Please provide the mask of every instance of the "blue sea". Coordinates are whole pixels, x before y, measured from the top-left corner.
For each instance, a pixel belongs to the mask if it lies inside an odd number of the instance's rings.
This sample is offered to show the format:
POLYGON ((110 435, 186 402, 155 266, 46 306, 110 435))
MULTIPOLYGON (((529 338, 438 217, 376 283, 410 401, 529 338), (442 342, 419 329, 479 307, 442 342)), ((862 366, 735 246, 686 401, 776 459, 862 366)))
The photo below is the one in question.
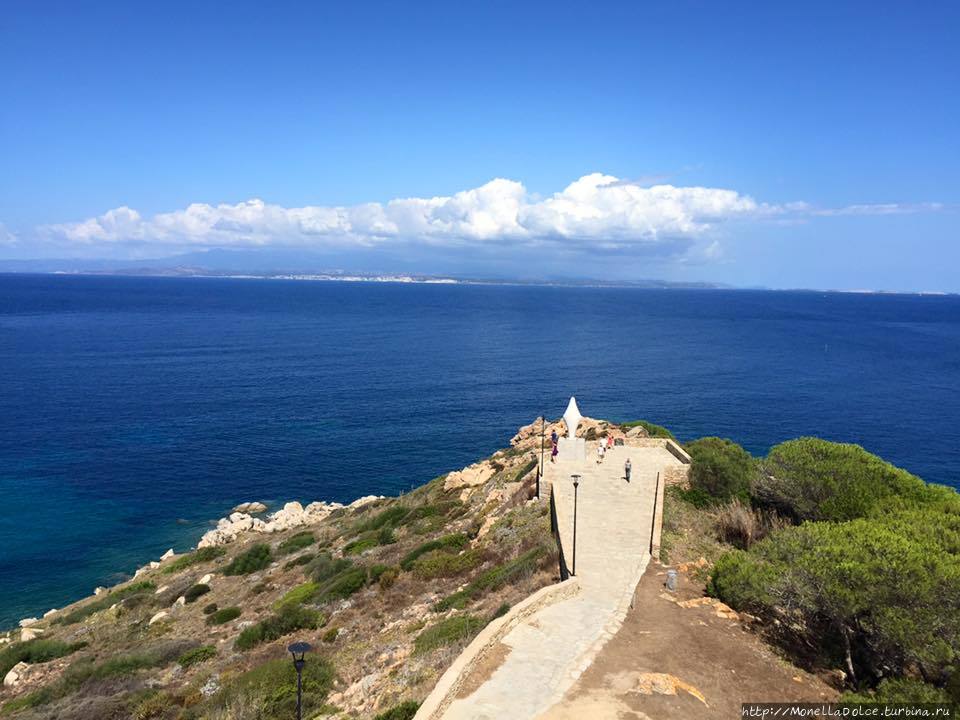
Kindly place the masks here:
POLYGON ((169 547, 186 551, 215 520, 240 501, 349 500, 368 493, 395 494, 504 447, 517 428, 544 412, 558 418, 573 393, 585 415, 620 420, 644 418, 666 425, 685 440, 709 434, 730 437, 758 455, 784 439, 810 434, 859 444, 935 483, 960 483, 960 297, 871 295, 810 292, 612 289, 459 285, 422 285, 221 279, 0 275, 0 628, 85 596, 97 585, 115 583, 169 547))

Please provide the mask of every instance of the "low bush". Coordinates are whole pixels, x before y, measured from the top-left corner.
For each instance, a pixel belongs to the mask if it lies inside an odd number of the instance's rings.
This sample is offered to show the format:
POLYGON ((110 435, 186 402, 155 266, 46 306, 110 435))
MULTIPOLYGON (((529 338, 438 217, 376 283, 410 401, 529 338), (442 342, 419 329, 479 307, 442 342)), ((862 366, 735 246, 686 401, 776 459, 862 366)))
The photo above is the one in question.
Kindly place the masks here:
POLYGON ((371 583, 378 583, 383 574, 390 570, 391 570, 390 566, 382 564, 374 564, 368 568, 368 581, 371 583))
POLYGON ((410 510, 403 506, 395 505, 381 512, 369 519, 359 525, 357 529, 361 532, 379 530, 384 527, 397 527, 402 524, 409 514, 410 510))
POLYGON ((211 645, 205 645, 193 649, 181 655, 177 661, 179 665, 185 669, 206 661, 216 656, 217 652, 216 648, 211 645))
POLYGON ((322 636, 322 641, 329 644, 335 642, 340 632, 340 628, 334 627, 327 630, 322 636))
POLYGON ((210 585, 199 583, 188 588, 184 594, 185 601, 190 604, 198 599, 211 591, 210 585))
POLYGON ((322 602, 338 599, 344 599, 358 591, 366 585, 368 577, 367 569, 359 565, 346 570, 327 581, 316 594, 322 602))
POLYGON ((277 546, 277 555, 286 555, 300 550, 316 543, 316 539, 313 533, 309 531, 304 531, 298 533, 283 541, 277 546))
POLYGON ((86 642, 67 643, 53 639, 39 638, 22 642, 13 643, 0 651, 0 678, 5 677, 11 668, 21 661, 30 664, 41 663, 67 656, 86 646, 86 642))
POLYGON ((242 614, 242 610, 238 607, 234 606, 230 606, 217 610, 208 616, 207 623, 213 625, 221 625, 237 618, 242 614))
POLYGON ((236 557, 225 567, 223 571, 225 575, 239 575, 250 574, 266 568, 270 564, 272 557, 270 547, 266 544, 260 543, 254 545, 240 555, 236 557))
POLYGON ((407 571, 411 570, 414 564, 419 557, 429 552, 442 549, 450 551, 458 551, 463 548, 468 544, 469 540, 466 534, 462 533, 455 533, 422 544, 417 547, 405 555, 401 561, 400 566, 403 570, 407 571))
POLYGON ((311 599, 316 593, 320 586, 317 582, 308 581, 291 589, 273 604, 276 610, 285 605, 299 605, 311 599))
POLYGON ((414 655, 422 655, 435 649, 455 643, 467 644, 486 624, 484 620, 468 614, 448 618, 426 628, 418 635, 414 642, 414 655))
POLYGON ((109 608, 115 604, 156 590, 156 585, 151 581, 140 581, 105 594, 81 607, 56 618, 53 622, 57 624, 72 624, 83 621, 92 614, 109 608))
POLYGON ((756 462, 741 446, 730 440, 714 437, 705 437, 688 444, 686 448, 692 459, 689 478, 691 489, 700 491, 710 497, 713 502, 725 502, 736 498, 749 503, 752 482, 756 476, 756 462))
POLYGON ((497 608, 490 618, 491 621, 497 619, 506 615, 510 611, 511 607, 509 603, 504 602, 497 608))
POLYGON ((381 590, 386 590, 393 586, 397 579, 400 572, 395 568, 389 568, 379 576, 378 583, 381 590))
POLYGON ((914 704, 925 703, 948 704, 953 701, 946 691, 916 679, 904 678, 891 678, 881 681, 874 691, 862 692, 847 692, 842 695, 839 702, 846 704, 869 704, 873 703, 894 704, 914 704))
POLYGON ((161 567, 161 572, 165 574, 171 574, 185 569, 194 565, 214 560, 225 555, 226 551, 223 547, 204 547, 176 558, 161 567))
POLYGON ((649 437, 658 438, 667 438, 676 441, 675 437, 671 431, 664 427, 644 420, 638 420, 621 424, 621 429, 626 430, 639 426, 645 429, 649 437))
POLYGON ((393 528, 388 526, 380 529, 377 534, 377 544, 382 546, 385 545, 395 544, 397 541, 393 528))
POLYGON ((210 603, 203 608, 203 615, 210 615, 214 613, 218 610, 218 605, 215 603, 210 603))
POLYGON ((343 549, 343 553, 346 555, 353 555, 360 554, 368 550, 378 546, 378 541, 376 537, 370 536, 358 538, 346 544, 343 549))
POLYGON ((719 508, 716 517, 717 536, 720 541, 741 549, 747 549, 752 545, 777 530, 789 526, 790 523, 773 512, 754 509, 743 503, 737 498, 729 503, 719 508))
POLYGON ((86 683, 116 677, 125 677, 133 675, 142 670, 166 666, 187 652, 197 647, 197 643, 190 641, 170 641, 137 652, 113 656, 99 663, 89 660, 77 661, 65 670, 56 689, 56 694, 61 696, 78 689, 86 683))
POLYGON ((294 605, 284 605, 273 615, 268 617, 254 625, 246 628, 242 631, 235 642, 235 647, 239 650, 248 650, 263 643, 272 641, 297 630, 310 629, 315 629, 321 626, 325 620, 323 615, 318 611, 294 605))
POLYGON ((456 555, 437 550, 425 555, 416 561, 412 569, 414 576, 421 580, 429 580, 444 577, 453 577, 468 571, 480 565, 483 557, 478 549, 471 549, 456 555))
MULTIPOLYGON (((289 657, 270 660, 227 681, 221 691, 209 699, 196 717, 242 717, 234 714, 237 707, 255 707, 254 713, 241 715, 245 718, 296 718, 297 692, 297 674, 292 671, 289 657)), ((302 674, 302 709, 304 717, 312 717, 325 709, 324 703, 335 681, 336 675, 335 668, 327 658, 312 657, 304 666, 302 674)))
POLYGON ((439 601, 435 607, 437 611, 443 612, 452 608, 463 608, 470 601, 490 591, 515 582, 536 572, 540 560, 549 554, 549 549, 544 546, 537 546, 509 562, 481 573, 479 577, 467 585, 464 589, 446 597, 439 601))
POLYGON ((329 553, 321 553, 311 564, 306 570, 307 574, 311 575, 316 582, 323 583, 353 566, 353 561, 343 558, 334 559, 329 553))
POLYGON ((300 555, 284 564, 284 569, 290 569, 299 566, 303 566, 308 564, 314 560, 316 556, 311 553, 305 553, 300 555))
POLYGON ((375 716, 373 720, 412 720, 415 716, 421 704, 414 701, 405 701, 375 716))
POLYGON ((896 467, 856 445, 835 443, 808 437, 782 443, 772 448, 762 465, 762 470, 753 487, 756 501, 794 519, 798 522, 808 520, 849 520, 870 515, 875 511, 888 513, 894 501, 902 508, 916 504, 958 501, 957 495, 942 487, 929 485, 907 471, 896 467))

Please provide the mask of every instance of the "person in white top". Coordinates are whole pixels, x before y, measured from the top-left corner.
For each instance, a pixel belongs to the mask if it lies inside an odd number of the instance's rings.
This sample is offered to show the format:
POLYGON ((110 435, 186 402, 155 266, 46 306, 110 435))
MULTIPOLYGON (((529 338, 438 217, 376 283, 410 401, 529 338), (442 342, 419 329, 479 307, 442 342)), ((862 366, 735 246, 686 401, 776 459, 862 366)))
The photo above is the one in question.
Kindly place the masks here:
POLYGON ((597 450, 597 456, 598 454, 597 464, 602 463, 604 458, 605 450, 604 442, 602 440, 598 443, 597 450))

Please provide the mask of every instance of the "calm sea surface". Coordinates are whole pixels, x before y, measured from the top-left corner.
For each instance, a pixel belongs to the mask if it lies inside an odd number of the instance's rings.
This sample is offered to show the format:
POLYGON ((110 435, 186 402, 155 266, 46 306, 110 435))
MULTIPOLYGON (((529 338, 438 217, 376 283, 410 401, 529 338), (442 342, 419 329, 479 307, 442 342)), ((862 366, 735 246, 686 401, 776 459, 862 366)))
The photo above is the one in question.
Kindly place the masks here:
POLYGON ((505 446, 514 431, 542 412, 558 417, 573 393, 585 415, 621 420, 645 418, 667 425, 684 440, 710 434, 731 437, 759 455, 781 440, 807 434, 858 443, 933 482, 960 485, 960 297, 875 296, 805 292, 636 290, 327 283, 284 281, 0 275, 0 627, 84 596, 99 584, 113 583, 170 547, 185 551, 215 519, 243 500, 349 500, 367 493, 394 494, 505 446))

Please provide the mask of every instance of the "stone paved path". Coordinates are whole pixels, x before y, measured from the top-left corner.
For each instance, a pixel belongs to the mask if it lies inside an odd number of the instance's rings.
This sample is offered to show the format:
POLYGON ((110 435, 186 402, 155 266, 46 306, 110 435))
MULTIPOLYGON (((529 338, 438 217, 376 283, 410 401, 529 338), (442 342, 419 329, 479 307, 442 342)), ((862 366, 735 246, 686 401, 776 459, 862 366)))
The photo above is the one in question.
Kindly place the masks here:
POLYGON ((568 565, 572 568, 573 502, 572 472, 582 475, 578 492, 576 570, 582 589, 578 595, 542 609, 510 632, 502 641, 510 650, 504 661, 480 687, 466 698, 459 698, 449 706, 443 717, 448 720, 531 720, 561 700, 565 692, 588 667, 604 643, 616 633, 625 616, 636 585, 648 561, 657 471, 680 462, 663 447, 613 447, 601 466, 595 463, 594 444, 588 444, 586 463, 547 462, 545 481, 552 484, 556 495, 559 527, 568 565), (632 483, 623 480, 623 465, 628 456, 632 462, 632 483))

